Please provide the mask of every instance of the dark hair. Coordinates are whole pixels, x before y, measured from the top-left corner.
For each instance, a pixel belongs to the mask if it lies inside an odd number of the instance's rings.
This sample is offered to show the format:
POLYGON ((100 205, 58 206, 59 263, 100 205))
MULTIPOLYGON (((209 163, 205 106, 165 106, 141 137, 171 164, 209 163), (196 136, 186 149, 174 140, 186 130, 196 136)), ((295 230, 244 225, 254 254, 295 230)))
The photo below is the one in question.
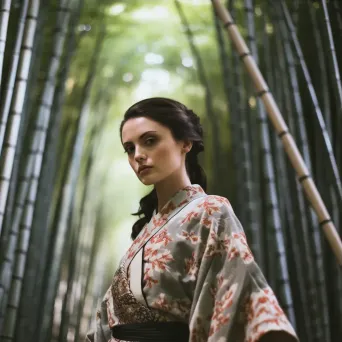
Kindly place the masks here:
MULTIPOLYGON (((203 137, 203 132, 199 117, 191 110, 181 103, 167 98, 156 97, 143 100, 131 106, 126 112, 120 126, 120 137, 122 134, 122 129, 124 125, 129 119, 139 117, 147 117, 169 128, 175 140, 187 140, 193 143, 191 150, 186 154, 186 167, 188 175, 192 184, 198 184, 206 191, 206 176, 198 161, 198 153, 204 150, 203 137)), ((131 236, 134 240, 147 222, 151 220, 153 212, 157 207, 157 196, 154 188, 151 192, 140 200, 140 206, 138 211, 132 215, 143 216, 136 221, 133 226, 131 236)))

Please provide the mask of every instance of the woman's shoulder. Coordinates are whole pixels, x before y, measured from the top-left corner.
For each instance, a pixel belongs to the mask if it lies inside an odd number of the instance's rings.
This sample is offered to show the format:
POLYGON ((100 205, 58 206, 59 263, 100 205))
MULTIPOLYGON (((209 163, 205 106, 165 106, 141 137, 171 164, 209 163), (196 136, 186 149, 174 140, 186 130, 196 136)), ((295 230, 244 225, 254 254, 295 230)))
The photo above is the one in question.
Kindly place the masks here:
POLYGON ((207 195, 200 198, 192 209, 203 216, 207 216, 221 218, 226 216, 230 216, 234 213, 231 204, 227 198, 222 196, 216 195, 207 195))
POLYGON ((218 231, 225 232, 230 234, 234 232, 243 232, 243 228, 233 209, 233 208, 229 200, 225 197, 217 195, 207 195, 199 200, 196 205, 192 212, 197 219, 200 224, 207 222, 209 227, 214 223, 218 231))
POLYGON ((206 196, 207 200, 220 205, 220 206, 224 206, 228 208, 231 208, 231 204, 228 198, 222 196, 216 195, 208 195, 206 196))
POLYGON ((232 210, 231 204, 227 198, 222 196, 216 195, 207 195, 203 197, 202 197, 198 204, 199 206, 205 208, 203 209, 210 208, 214 208, 212 209, 218 208, 222 210, 232 210))

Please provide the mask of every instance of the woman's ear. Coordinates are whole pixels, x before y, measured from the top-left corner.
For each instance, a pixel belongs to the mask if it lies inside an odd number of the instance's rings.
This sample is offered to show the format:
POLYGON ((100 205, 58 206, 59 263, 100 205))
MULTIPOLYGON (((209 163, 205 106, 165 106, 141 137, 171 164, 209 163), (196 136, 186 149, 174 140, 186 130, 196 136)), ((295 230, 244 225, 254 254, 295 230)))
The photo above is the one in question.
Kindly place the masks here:
POLYGON ((182 149, 184 153, 186 153, 190 152, 191 149, 193 145, 193 142, 191 141, 185 140, 187 141, 183 141, 183 144, 182 149))

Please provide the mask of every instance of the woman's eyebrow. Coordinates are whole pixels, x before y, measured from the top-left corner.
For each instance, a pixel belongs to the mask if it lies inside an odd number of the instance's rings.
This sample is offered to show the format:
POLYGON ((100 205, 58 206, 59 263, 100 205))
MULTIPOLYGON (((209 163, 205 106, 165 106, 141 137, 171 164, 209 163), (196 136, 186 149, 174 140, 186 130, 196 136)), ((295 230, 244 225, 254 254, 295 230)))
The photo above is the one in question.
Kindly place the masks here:
MULTIPOLYGON (((147 134, 152 133, 156 133, 156 131, 148 131, 144 132, 144 133, 140 135, 138 139, 140 140, 144 138, 147 134)), ((123 145, 125 145, 129 143, 133 143, 130 141, 126 141, 128 142, 124 142, 123 145)))

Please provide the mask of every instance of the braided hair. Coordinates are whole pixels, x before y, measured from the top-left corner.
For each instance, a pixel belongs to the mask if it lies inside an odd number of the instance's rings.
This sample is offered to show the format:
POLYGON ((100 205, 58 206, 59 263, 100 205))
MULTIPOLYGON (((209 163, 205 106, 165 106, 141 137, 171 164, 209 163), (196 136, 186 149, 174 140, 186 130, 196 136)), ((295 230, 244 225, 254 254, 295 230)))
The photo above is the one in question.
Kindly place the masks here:
MULTIPOLYGON (((122 134, 122 129, 125 123, 130 119, 138 117, 147 117, 169 128, 175 140, 187 140, 192 142, 192 148, 186 155, 186 169, 189 177, 192 184, 198 184, 206 191, 206 175, 198 160, 198 153, 204 151, 203 136, 203 130, 200 122, 200 118, 191 110, 181 103, 172 99, 157 97, 143 100, 130 107, 126 112, 120 126, 120 137, 122 134)), ((154 188, 150 193, 143 197, 139 202, 140 206, 138 212, 132 214, 141 217, 133 224, 131 236, 133 240, 135 239, 142 229, 151 219, 154 211, 157 207, 157 196, 154 188)))

